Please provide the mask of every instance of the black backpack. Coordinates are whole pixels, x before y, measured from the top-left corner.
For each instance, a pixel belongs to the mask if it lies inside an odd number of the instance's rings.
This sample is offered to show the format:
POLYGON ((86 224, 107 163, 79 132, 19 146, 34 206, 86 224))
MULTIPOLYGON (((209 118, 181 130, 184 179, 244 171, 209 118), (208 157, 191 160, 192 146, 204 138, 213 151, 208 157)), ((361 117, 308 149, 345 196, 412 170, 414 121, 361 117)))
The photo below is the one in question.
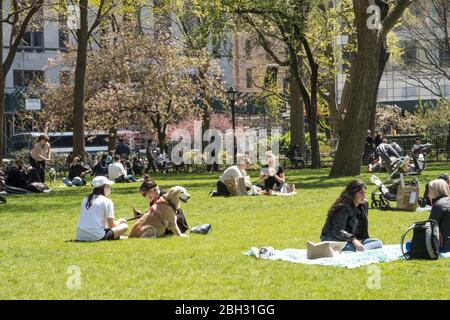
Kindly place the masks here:
POLYGON ((434 220, 426 220, 428 221, 417 222, 413 224, 406 230, 402 236, 401 241, 401 245, 402 253, 406 260, 418 259, 427 260, 437 260, 439 257, 440 241, 439 224, 434 220), (404 242, 405 236, 413 229, 413 237, 411 243, 411 247, 409 251, 405 253, 404 250, 404 242))

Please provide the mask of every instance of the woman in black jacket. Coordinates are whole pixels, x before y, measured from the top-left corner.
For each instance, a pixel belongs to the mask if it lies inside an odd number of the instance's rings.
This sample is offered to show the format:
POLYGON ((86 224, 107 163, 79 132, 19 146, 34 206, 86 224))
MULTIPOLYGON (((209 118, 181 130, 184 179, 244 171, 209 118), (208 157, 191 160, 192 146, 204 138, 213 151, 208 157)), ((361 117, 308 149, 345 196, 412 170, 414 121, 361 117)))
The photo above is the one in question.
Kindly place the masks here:
POLYGON ((355 180, 348 184, 346 188, 332 206, 329 211, 327 219, 322 231, 321 237, 321 241, 346 241, 348 242, 343 251, 360 251, 378 249, 382 247, 382 241, 370 238, 368 232, 368 204, 365 196, 367 188, 363 181, 359 180, 355 180))
POLYGON ((441 245, 440 252, 446 252, 450 251, 450 193, 448 183, 441 179, 437 179, 429 183, 429 197, 431 201, 432 207, 431 213, 429 219, 432 219, 438 222, 441 235, 441 245))

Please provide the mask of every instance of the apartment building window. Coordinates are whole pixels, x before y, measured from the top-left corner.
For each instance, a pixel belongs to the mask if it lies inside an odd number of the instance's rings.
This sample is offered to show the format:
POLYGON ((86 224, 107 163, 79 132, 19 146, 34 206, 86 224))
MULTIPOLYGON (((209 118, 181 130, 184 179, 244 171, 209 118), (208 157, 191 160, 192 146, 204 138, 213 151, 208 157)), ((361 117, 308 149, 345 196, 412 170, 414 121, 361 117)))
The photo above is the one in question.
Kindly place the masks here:
POLYGON ((246 82, 247 88, 252 88, 253 86, 253 80, 252 69, 247 69, 246 72, 246 82))
POLYGON ((38 51, 42 51, 44 48, 44 35, 43 31, 29 31, 24 33, 24 35, 22 39, 20 47, 19 48, 19 52, 22 48, 25 51, 31 51, 35 50, 38 51))
POLYGON ((69 33, 67 25, 67 17, 63 15, 60 15, 59 18, 58 32, 59 34, 59 48, 63 49, 67 49, 67 45, 69 38, 69 33))
POLYGON ((403 42, 403 55, 402 57, 405 64, 412 64, 416 62, 417 56, 417 46, 415 42, 413 41, 406 41, 408 42, 403 42))
POLYGON ((245 42, 245 56, 248 61, 251 57, 252 53, 252 41, 249 39, 248 38, 245 42))
POLYGON ((44 22, 42 9, 35 14, 29 26, 27 31, 25 32, 21 41, 21 45, 19 46, 18 50, 31 51, 35 50, 39 52, 44 50, 44 32, 43 28, 44 22))
POLYGON ((45 77, 44 72, 41 70, 14 70, 13 75, 13 80, 15 89, 16 88, 27 87, 31 85, 36 84, 39 82, 44 81, 45 77))

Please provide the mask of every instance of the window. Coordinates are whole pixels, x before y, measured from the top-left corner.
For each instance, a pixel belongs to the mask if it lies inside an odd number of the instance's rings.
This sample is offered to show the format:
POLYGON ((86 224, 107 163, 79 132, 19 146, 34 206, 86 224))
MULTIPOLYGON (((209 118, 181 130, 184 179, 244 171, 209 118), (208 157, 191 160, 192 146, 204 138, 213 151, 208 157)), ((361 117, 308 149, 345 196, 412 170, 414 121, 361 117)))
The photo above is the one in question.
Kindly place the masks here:
POLYGON ((416 97, 418 96, 417 92, 417 88, 415 87, 408 87, 406 90, 406 94, 408 98, 412 97, 416 97))
POLYGON ((13 74, 14 82, 14 86, 15 88, 19 87, 26 87, 39 82, 40 81, 44 81, 45 77, 44 76, 44 72, 40 70, 14 70, 13 74))
POLYGON ((252 69, 247 69, 246 72, 246 78, 247 88, 252 88, 253 86, 253 80, 252 73, 252 69))
POLYGON ((21 44, 18 50, 20 51, 22 49, 26 51, 31 51, 33 50, 42 51, 44 47, 44 36, 43 31, 29 31, 24 33, 24 35, 22 39, 21 44))
POLYGON ((252 41, 249 39, 248 38, 245 42, 245 56, 248 61, 251 57, 252 51, 252 41))
POLYGON ((35 50, 39 52, 44 49, 44 33, 43 28, 44 22, 43 13, 40 9, 35 15, 29 25, 21 41, 21 45, 19 46, 18 50, 31 51, 35 50))
POLYGON ((417 47, 414 41, 403 42, 403 55, 402 57, 405 64, 412 64, 416 62, 417 54, 417 47))
POLYGON ((59 48, 63 49, 67 49, 67 45, 69 38, 69 33, 67 29, 67 17, 63 16, 65 15, 60 15, 59 18, 59 24, 58 28, 59 36, 59 48))

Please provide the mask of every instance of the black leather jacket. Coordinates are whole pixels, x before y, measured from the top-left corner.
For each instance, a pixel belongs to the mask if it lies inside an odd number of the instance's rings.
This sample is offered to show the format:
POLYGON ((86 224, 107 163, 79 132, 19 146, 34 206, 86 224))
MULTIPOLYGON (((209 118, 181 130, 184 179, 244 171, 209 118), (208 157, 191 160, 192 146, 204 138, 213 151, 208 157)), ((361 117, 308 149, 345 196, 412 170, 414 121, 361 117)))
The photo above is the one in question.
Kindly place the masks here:
POLYGON ((431 213, 429 219, 433 219, 438 222, 441 235, 441 249, 446 250, 450 250, 450 197, 441 197, 433 200, 433 205, 431 213))
POLYGON ((351 242, 353 239, 364 240, 369 238, 368 229, 368 202, 357 207, 352 204, 343 208, 332 216, 328 216, 325 224, 322 230, 321 241, 346 241, 351 242))

